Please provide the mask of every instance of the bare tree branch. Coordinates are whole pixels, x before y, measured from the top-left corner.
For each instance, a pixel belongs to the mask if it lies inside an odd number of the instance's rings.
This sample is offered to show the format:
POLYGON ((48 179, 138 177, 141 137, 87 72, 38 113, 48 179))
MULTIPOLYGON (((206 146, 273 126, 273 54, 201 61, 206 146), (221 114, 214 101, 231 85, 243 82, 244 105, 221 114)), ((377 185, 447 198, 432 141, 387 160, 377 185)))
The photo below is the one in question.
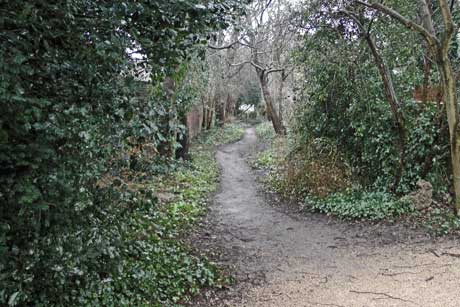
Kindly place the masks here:
POLYGON ((338 14, 342 14, 352 19, 357 24, 361 31, 364 31, 365 29, 363 25, 356 14, 354 14, 354 13, 344 9, 337 11, 338 14))
POLYGON ((240 44, 242 43, 238 40, 234 42, 233 42, 228 45, 219 47, 220 46, 213 46, 209 44, 208 45, 207 47, 214 50, 221 50, 233 48, 235 45, 240 44))
POLYGON ((255 63, 254 61, 250 61, 250 64, 254 67, 262 71, 266 71, 266 69, 261 66, 260 65, 255 63))
POLYGON ((251 64, 251 62, 249 61, 244 61, 244 62, 232 64, 229 65, 234 67, 235 66, 241 66, 247 64, 251 64))
POLYGON ((281 72, 285 70, 285 68, 278 68, 274 69, 271 69, 267 71, 266 70, 266 74, 268 74, 276 72, 281 72))
MULTIPOLYGON (((387 15, 393 18, 402 24, 407 28, 415 31, 422 35, 427 41, 431 46, 438 45, 440 44, 439 40, 431 33, 424 28, 413 21, 405 17, 396 11, 380 3, 369 3, 359 0, 355 0, 355 3, 374 9, 387 15)), ((442 1, 446 0, 439 0, 442 1)))

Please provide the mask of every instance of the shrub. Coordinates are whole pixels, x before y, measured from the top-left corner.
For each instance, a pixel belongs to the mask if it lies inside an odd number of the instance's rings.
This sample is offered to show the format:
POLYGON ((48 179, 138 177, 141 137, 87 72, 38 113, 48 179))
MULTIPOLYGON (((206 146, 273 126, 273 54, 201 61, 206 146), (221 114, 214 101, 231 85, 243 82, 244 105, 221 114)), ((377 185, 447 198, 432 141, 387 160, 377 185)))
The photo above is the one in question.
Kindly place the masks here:
POLYGON ((296 197, 302 197, 308 194, 323 198, 330 194, 344 190, 351 185, 351 173, 349 168, 340 156, 336 147, 325 139, 314 139, 312 142, 290 153, 284 165, 284 190, 289 192, 296 197))
MULTIPOLYGON (((21 306, 142 306, 176 300, 200 286, 211 283, 215 275, 210 267, 190 256, 174 240, 182 220, 195 213, 195 206, 180 203, 163 208, 158 203, 148 182, 158 180, 156 172, 170 170, 171 158, 145 159, 138 166, 128 165, 120 153, 142 144, 150 144, 154 147, 168 146, 174 149, 177 133, 181 128, 174 119, 194 101, 179 88, 177 102, 167 98, 161 83, 167 75, 180 85, 194 46, 205 38, 211 31, 225 27, 229 20, 227 14, 238 6, 235 2, 222 0, 168 1, 92 1, 82 0, 32 1, 3 1, 0 5, 2 25, 0 52, 0 100, 2 108, 0 117, 0 305, 21 306), (139 83, 134 81, 136 66, 128 52, 137 51, 146 60, 141 70, 150 72, 150 91, 145 99, 139 99, 139 83), (139 174, 147 166, 151 167, 145 174, 139 174)), ((197 170, 196 180, 204 174, 197 170)))

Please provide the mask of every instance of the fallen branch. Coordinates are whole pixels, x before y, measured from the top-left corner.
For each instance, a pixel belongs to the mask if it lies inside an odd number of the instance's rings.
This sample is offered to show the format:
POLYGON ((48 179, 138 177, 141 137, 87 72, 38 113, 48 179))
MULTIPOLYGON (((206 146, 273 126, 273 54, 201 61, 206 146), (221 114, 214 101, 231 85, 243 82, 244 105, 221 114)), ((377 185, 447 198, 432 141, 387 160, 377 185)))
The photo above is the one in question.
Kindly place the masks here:
POLYGON ((460 254, 447 252, 444 252, 440 255, 452 256, 450 257, 460 258, 460 254))
POLYGON ((389 294, 382 292, 363 291, 362 291, 350 290, 350 292, 360 294, 367 294, 384 296, 385 298, 402 301, 405 302, 413 303, 413 304, 417 305, 415 302, 401 298, 393 296, 389 294))
POLYGON ((340 307, 344 307, 346 306, 340 305, 339 305, 331 303, 322 303, 307 301, 307 303, 316 305, 321 306, 327 306, 340 307))
POLYGON ((430 252, 435 255, 435 256, 439 258, 442 254, 440 254, 435 250, 431 249, 430 252))
POLYGON ((406 274, 419 274, 422 272, 398 272, 394 273, 379 273, 380 275, 385 276, 391 276, 389 277, 396 276, 406 274))

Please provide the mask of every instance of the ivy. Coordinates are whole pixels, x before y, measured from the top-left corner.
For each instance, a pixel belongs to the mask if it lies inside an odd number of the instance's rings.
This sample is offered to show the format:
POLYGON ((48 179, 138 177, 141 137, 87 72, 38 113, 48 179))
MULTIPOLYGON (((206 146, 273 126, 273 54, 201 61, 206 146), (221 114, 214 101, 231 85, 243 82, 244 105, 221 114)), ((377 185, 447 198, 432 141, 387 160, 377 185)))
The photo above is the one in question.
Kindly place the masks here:
POLYGON ((2 109, 0 116, 0 305, 21 306, 32 304, 36 306, 141 306, 180 298, 211 281, 215 273, 168 238, 173 227, 165 226, 169 215, 160 211, 154 191, 148 187, 136 188, 146 180, 155 181, 158 175, 172 169, 173 157, 160 154, 162 146, 177 147, 176 136, 183 128, 174 120, 196 101, 194 95, 187 95, 185 71, 196 52, 197 45, 205 43, 215 30, 226 28, 241 8, 240 2, 228 0, 93 1, 83 0, 29 1, 20 0, 0 2, 0 101, 2 109), (175 79, 178 86, 177 101, 165 95, 162 82, 167 77, 175 79), (181 272, 185 266, 190 266, 196 273, 181 272), (166 268, 170 266, 177 269, 174 274, 166 268), (177 281, 171 278, 177 272, 177 281))

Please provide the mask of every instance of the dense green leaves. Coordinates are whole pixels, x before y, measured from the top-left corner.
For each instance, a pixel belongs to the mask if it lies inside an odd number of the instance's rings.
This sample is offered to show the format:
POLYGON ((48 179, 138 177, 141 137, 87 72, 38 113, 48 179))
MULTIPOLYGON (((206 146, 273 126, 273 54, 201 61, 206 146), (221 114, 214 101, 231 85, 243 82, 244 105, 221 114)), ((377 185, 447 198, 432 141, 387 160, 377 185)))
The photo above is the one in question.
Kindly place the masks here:
POLYGON ((182 130, 176 119, 195 101, 183 85, 188 59, 193 56, 192 48, 218 30, 226 27, 240 7, 237 1, 223 0, 165 1, 22 1, 0 1, 0 4, 0 156, 0 304, 47 306, 102 305, 106 306, 139 305, 170 299, 172 295, 179 297, 189 290, 191 284, 204 285, 213 273, 207 272, 177 246, 150 231, 153 226, 164 224, 165 218, 159 217, 155 199, 149 189, 133 190, 129 183, 152 179, 155 172, 165 171, 172 156, 160 156, 162 147, 176 147, 176 134, 182 130), (178 288, 185 289, 176 293, 157 285, 172 277, 158 269, 170 265, 166 262, 174 257, 176 263, 188 263, 200 276, 187 277, 178 273, 178 288), (178 97, 170 97, 165 93, 162 82, 166 76, 176 80, 178 97), (144 152, 147 145, 151 148, 151 159, 140 159, 134 154, 140 145, 144 152), (142 288, 140 283, 151 280, 149 285, 158 291, 142 288), (169 251, 163 257, 155 257, 157 249, 169 251), (128 171, 142 172, 138 175, 127 174, 128 171))
POLYGON ((316 199, 308 196, 305 202, 306 209, 336 216, 345 219, 379 220, 396 218, 402 215, 413 211, 414 209, 411 204, 405 203, 396 199, 390 194, 383 192, 366 192, 359 190, 353 190, 343 193, 333 194, 324 199, 316 199))
MULTIPOLYGON (((328 18, 323 16, 315 18, 318 28, 316 32, 305 37, 302 49, 296 53, 297 62, 305 68, 305 83, 297 90, 301 101, 296 110, 293 131, 294 144, 301 147, 317 138, 325 138, 336 145, 349 163, 358 182, 373 189, 382 190, 389 190, 395 177, 400 159, 400 150, 398 146, 398 132, 390 106, 384 94, 383 84, 373 58, 365 41, 358 36, 353 36, 353 28, 345 29, 333 26, 328 18)), ((410 33, 402 31, 398 26, 385 19, 376 19, 372 24, 372 34, 376 37, 379 50, 392 73, 404 120, 404 128, 407 132, 405 159, 401 182, 397 188, 398 193, 408 193, 419 178, 426 178, 435 184, 438 190, 447 185, 446 178, 442 179, 448 164, 448 140, 443 122, 443 111, 434 103, 423 104, 414 101, 414 92, 416 85, 422 83, 423 75, 423 48, 418 42, 419 38, 410 33)), ((430 82, 437 83, 437 74, 433 70, 430 82)), ((413 6, 398 4, 406 10, 413 10, 413 6)))

